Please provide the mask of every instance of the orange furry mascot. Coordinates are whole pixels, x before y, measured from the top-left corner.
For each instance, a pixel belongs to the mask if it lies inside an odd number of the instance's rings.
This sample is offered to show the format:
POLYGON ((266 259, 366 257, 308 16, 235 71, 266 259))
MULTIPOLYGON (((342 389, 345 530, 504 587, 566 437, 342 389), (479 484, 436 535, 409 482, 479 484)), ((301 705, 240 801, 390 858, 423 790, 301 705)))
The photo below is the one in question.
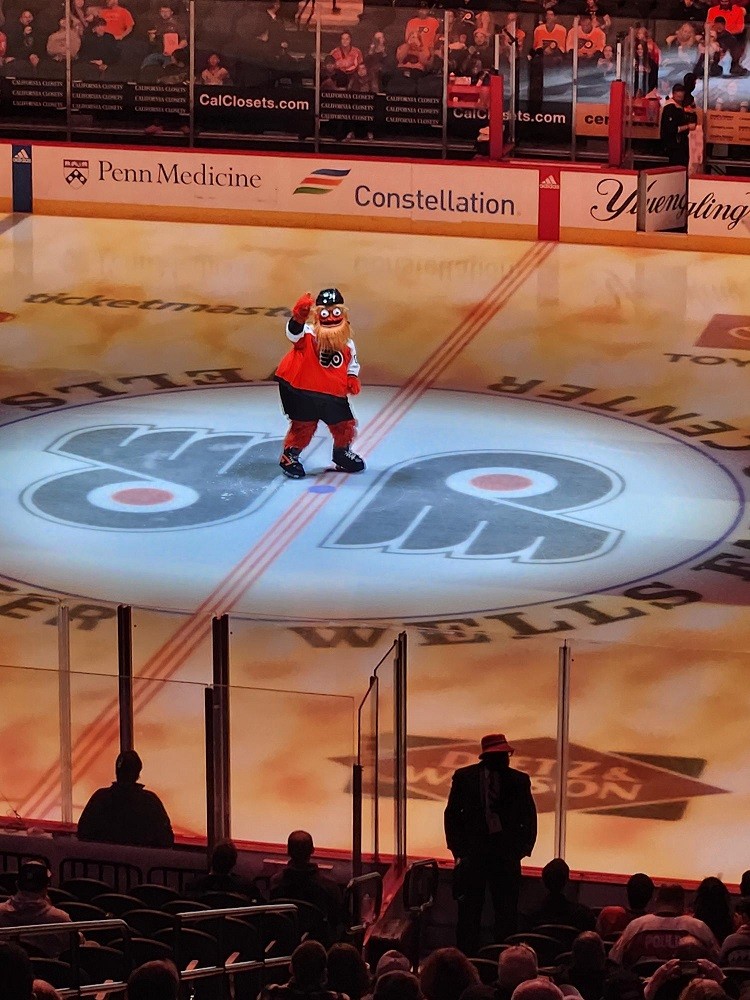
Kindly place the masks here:
POLYGON ((305 470, 300 460, 301 451, 310 443, 320 420, 328 425, 333 439, 333 462, 339 471, 354 473, 363 471, 366 463, 350 448, 357 429, 347 396, 360 393, 359 369, 354 342, 351 336, 348 310, 338 289, 330 288, 321 291, 314 302, 309 292, 296 302, 286 328, 286 335, 293 345, 279 365, 275 374, 284 411, 290 422, 279 464, 284 474, 293 479, 305 478, 305 470))

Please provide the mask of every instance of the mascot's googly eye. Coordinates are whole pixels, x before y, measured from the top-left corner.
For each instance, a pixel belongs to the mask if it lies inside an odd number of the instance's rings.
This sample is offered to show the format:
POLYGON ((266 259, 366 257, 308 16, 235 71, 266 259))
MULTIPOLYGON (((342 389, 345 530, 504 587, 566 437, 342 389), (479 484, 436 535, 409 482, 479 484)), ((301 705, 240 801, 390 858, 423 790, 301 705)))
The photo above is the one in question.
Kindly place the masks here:
POLYGON ((342 313, 341 309, 337 307, 333 309, 332 314, 335 318, 340 318, 342 314, 342 313))
POLYGON ((328 310, 326 309, 322 309, 320 313, 320 318, 324 319, 328 318, 329 314, 328 310))

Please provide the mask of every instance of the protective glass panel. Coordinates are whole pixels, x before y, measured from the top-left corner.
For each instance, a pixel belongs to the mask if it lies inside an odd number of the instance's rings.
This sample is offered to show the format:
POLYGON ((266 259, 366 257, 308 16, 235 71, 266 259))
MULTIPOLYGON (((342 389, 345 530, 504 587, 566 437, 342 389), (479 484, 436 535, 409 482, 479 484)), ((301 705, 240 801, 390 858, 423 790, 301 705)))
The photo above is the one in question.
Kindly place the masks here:
POLYGON ((103 5, 92 6, 83 0, 67 0, 71 23, 75 30, 70 33, 71 57, 71 126, 74 132, 95 133, 101 130, 140 128, 150 133, 187 131, 189 118, 189 43, 190 31, 188 15, 184 6, 175 1, 144 9, 119 4, 118 0, 109 0, 103 5))
POLYGON ((90 797, 96 789, 110 784, 114 779, 114 764, 119 751, 119 720, 118 677, 90 673, 70 672, 70 754, 72 762, 72 787, 73 821, 77 820, 90 797))
MULTIPOLYGON (((505 32, 515 33, 517 39, 519 104, 516 125, 516 140, 521 145, 563 149, 569 147, 572 131, 573 97, 573 51, 576 46, 573 17, 558 15, 550 9, 543 15, 535 16, 528 14, 517 16, 517 30, 512 29, 513 14, 505 15, 511 26, 505 25, 505 32)), ((605 44, 598 33, 603 29, 597 26, 597 30, 592 27, 592 43, 598 46, 590 61, 590 77, 597 85, 591 93, 597 93, 603 84, 604 70, 598 66, 605 44)), ((579 58, 579 74, 583 70, 584 60, 579 58)), ((589 93, 584 86, 579 88, 579 93, 589 93)), ((579 48, 584 44, 583 40, 578 43, 579 48)))
POLYGON ((744 9, 733 5, 731 11, 722 12, 705 26, 704 33, 708 38, 707 42, 700 45, 699 83, 696 88, 697 93, 702 89, 705 79, 702 59, 707 51, 707 120, 705 127, 709 156, 712 161, 746 159, 750 138, 750 58, 748 58, 747 33, 742 16, 744 9), (719 18, 723 15, 724 24, 719 18))
POLYGON ((409 656, 408 847, 410 856, 450 858, 443 832, 443 813, 450 789, 452 774, 457 768, 478 762, 482 735, 502 732, 516 749, 510 764, 530 774, 538 815, 538 835, 534 853, 523 864, 542 865, 552 857, 554 838, 554 809, 557 775, 556 728, 559 641, 524 638, 523 631, 528 628, 522 616, 510 614, 494 622, 472 618, 430 624, 409 629, 409 656), (438 705, 444 706, 449 697, 452 709, 449 719, 438 705))
POLYGON ((66 54, 70 33, 66 26, 64 11, 57 6, 48 4, 28 10, 19 6, 7 11, 3 28, 3 52, 0 61, 0 121, 7 124, 24 125, 36 128, 64 128, 66 116, 66 54))
POLYGON ((316 844, 349 852, 351 848, 352 812, 350 788, 351 761, 353 756, 354 701, 351 697, 231 686, 230 696, 231 740, 231 794, 233 834, 240 839, 283 844, 291 830, 304 828, 310 831, 316 844))
POLYGON ((745 732, 750 695, 747 690, 748 654, 707 651, 697 635, 695 643, 682 649, 649 647, 612 643, 574 642, 570 710, 570 768, 568 786, 567 859, 572 868, 627 874, 641 870, 665 877, 697 879, 711 872, 736 883, 747 864, 743 840, 735 835, 750 805, 750 773, 745 732))
POLYGON ((413 7, 371 7, 357 24, 325 17, 321 18, 321 57, 319 69, 321 140, 352 141, 359 139, 419 140, 428 145, 442 143, 442 110, 445 20, 441 12, 413 7))
POLYGON ((239 0, 195 0, 195 124, 197 134, 205 136, 232 134, 260 136, 294 136, 303 139, 314 134, 316 23, 308 17, 292 17, 289 5, 250 3, 239 0))

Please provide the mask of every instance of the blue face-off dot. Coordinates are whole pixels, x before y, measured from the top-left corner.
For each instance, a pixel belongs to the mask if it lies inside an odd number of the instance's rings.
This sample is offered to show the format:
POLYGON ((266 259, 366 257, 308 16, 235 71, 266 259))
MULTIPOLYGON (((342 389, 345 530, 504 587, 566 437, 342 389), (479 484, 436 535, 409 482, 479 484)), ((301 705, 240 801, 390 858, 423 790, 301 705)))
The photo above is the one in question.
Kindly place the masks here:
POLYGON ((324 485, 315 485, 308 488, 307 492, 311 493, 320 494, 327 494, 332 493, 336 491, 337 487, 330 485, 324 485))

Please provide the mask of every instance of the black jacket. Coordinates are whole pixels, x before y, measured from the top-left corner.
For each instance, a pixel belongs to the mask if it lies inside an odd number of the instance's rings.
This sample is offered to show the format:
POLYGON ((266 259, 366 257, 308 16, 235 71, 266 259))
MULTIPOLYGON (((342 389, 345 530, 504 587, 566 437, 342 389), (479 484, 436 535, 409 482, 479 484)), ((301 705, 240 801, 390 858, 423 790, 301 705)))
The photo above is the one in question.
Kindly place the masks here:
POLYGON ((502 827, 502 833, 490 834, 487 826, 483 782, 484 764, 480 762, 458 770, 453 774, 452 784, 444 817, 447 846, 456 857, 464 857, 473 853, 490 852, 518 858, 530 855, 536 841, 537 831, 536 807, 532 796, 529 776, 524 772, 509 768, 500 769, 500 792, 498 814, 502 827))
POLYGON ((321 874, 316 863, 311 862, 306 865, 295 865, 290 862, 270 879, 270 900, 281 898, 304 901, 318 907, 327 917, 329 927, 334 933, 343 921, 343 906, 341 889, 335 881, 321 874))
POLYGON ((111 843, 125 845, 169 848, 174 845, 174 836, 169 818, 159 797, 141 784, 130 784, 114 782, 111 786, 97 790, 86 805, 79 820, 77 834, 79 840, 111 843))

